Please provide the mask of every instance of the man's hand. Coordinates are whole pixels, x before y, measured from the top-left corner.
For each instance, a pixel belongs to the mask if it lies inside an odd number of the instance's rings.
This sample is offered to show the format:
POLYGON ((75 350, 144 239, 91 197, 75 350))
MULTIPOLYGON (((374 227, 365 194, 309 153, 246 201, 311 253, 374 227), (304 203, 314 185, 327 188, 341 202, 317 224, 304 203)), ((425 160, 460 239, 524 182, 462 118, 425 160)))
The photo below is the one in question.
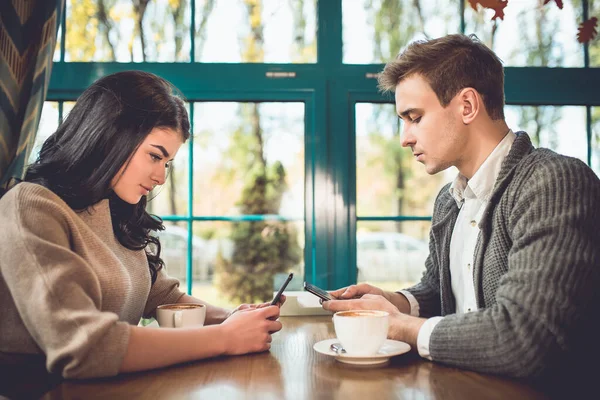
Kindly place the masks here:
POLYGON ((354 310, 372 310, 387 311, 391 316, 400 314, 400 311, 382 295, 368 294, 364 294, 361 298, 357 299, 343 300, 336 300, 324 301, 322 305, 324 309, 335 312, 339 311, 354 310))
POLYGON ((340 300, 361 298, 366 294, 383 296, 387 301, 391 303, 401 312, 408 314, 410 314, 410 304, 404 295, 393 292, 387 292, 374 286, 365 283, 361 283, 357 285, 353 285, 330 292, 333 297, 340 300))
POLYGON ((388 334, 388 338, 403 341, 411 345, 412 349, 416 349, 418 333, 426 319, 409 316, 399 311, 397 307, 381 295, 365 294, 360 299, 340 300, 332 300, 323 302, 323 308, 332 312, 351 310, 372 310, 385 311, 390 314, 388 334))
POLYGON ((329 292, 332 296, 338 299, 348 299, 359 298, 366 294, 385 296, 385 294, 383 290, 365 283, 361 283, 357 285, 353 285, 329 292))

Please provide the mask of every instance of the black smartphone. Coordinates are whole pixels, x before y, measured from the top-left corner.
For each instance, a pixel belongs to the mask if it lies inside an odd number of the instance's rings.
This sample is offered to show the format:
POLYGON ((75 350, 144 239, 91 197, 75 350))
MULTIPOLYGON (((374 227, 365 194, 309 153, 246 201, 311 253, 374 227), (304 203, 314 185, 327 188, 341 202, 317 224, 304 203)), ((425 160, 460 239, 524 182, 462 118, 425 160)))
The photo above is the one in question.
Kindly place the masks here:
POLYGON ((285 289, 293 277, 293 273, 290 273, 283 284, 282 285, 270 304, 271 305, 276 305, 280 300, 282 294, 285 289))
POLYGON ((304 289, 309 292, 315 295, 324 301, 332 300, 336 299, 324 290, 317 287, 309 283, 305 282, 304 283, 304 289))

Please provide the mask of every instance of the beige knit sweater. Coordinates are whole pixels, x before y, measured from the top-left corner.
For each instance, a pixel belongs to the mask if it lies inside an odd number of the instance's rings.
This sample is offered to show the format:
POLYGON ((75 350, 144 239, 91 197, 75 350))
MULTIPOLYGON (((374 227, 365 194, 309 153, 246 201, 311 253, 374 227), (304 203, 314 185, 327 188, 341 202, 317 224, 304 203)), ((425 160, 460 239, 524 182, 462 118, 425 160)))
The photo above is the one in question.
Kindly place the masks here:
POLYGON ((176 302, 182 294, 177 280, 170 278, 161 269, 156 282, 152 286, 145 250, 134 251, 123 247, 114 236, 108 200, 103 200, 88 210, 77 213, 49 189, 30 183, 21 183, 7 193, 0 202, 0 359, 45 355, 48 372, 58 373, 67 378, 79 378, 117 375, 125 354, 129 337, 129 325, 137 325, 142 315, 151 316, 159 304, 176 302))

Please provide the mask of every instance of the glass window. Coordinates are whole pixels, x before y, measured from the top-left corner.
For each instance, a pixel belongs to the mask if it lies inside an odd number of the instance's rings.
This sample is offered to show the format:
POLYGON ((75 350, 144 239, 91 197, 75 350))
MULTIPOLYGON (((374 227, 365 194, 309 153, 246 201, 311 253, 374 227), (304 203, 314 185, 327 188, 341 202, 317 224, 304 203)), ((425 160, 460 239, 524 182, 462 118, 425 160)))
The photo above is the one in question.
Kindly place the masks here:
POLYGON ((431 215, 434 201, 442 186, 451 181, 458 172, 454 167, 436 175, 428 175, 423 165, 415 161, 410 148, 402 148, 401 143, 402 121, 396 116, 394 104, 381 104, 357 103, 355 107, 356 131, 356 207, 358 216, 385 216, 408 215, 426 216, 431 215))
POLYGON ((279 103, 271 102, 259 103, 206 102, 194 104, 194 215, 208 218, 220 218, 226 221, 206 221, 194 222, 194 235, 200 237, 209 243, 209 259, 215 265, 215 282, 193 284, 193 294, 203 299, 224 305, 255 301, 265 301, 271 298, 278 275, 290 271, 295 272, 295 281, 300 281, 304 271, 304 121, 304 103, 279 103), (266 221, 246 219, 239 221, 227 221, 228 217, 249 215, 261 218, 265 215, 280 216, 266 221))
MULTIPOLYGON (((58 28, 56 45, 55 50, 53 56, 53 62, 59 62, 60 60, 61 45, 62 39, 62 25, 59 25, 58 28)), ((58 23, 60 24, 60 17, 58 23)))
POLYGON ((59 122, 62 123, 71 111, 76 103, 76 102, 73 101, 69 102, 65 101, 64 103, 63 101, 63 111, 62 120, 59 122))
POLYGON ((460 12, 458 0, 398 0, 394 1, 376 0, 342 0, 343 46, 343 62, 353 64, 384 63, 390 61, 410 42, 417 39, 433 38, 452 33, 458 33, 460 29, 460 12))
MULTIPOLYGON (((600 41, 598 37, 596 37, 589 42, 589 47, 590 67, 600 67, 600 41)), ((589 17, 597 17, 600 21, 600 0, 588 0, 589 8, 589 17)), ((598 27, 595 29, 598 30, 598 27)))
POLYGON ((406 221, 402 222, 388 221, 358 221, 357 226, 357 270, 358 282, 368 282, 387 290, 396 291, 413 285, 419 281, 425 269, 425 260, 429 254, 428 241, 429 230, 431 225, 430 221, 406 221), (372 246, 371 243, 379 243, 382 245, 372 246))
POLYGON ((230 0, 196 0, 195 59, 199 62, 221 62, 236 63, 240 62, 257 63, 316 63, 316 0, 295 1, 265 0, 261 2, 230 0))
POLYGON ((505 115, 507 123, 512 130, 516 132, 522 130, 528 133, 534 146, 552 149, 558 153, 578 158, 587 163, 587 141, 586 118, 586 108, 573 106, 509 106, 505 106, 505 115))
MULTIPOLYGON (((43 144, 49 136, 56 132, 60 122, 59 103, 61 102, 54 102, 46 101, 43 106, 40 121, 33 148, 30 153, 28 162, 33 163, 37 158, 43 144)), ((63 110, 63 120, 72 109, 76 102, 68 102, 62 102, 63 110)))
POLYGON ((30 164, 36 161, 43 144, 49 136, 50 136, 57 130, 59 121, 58 102, 45 101, 43 106, 41 115, 33 147, 29 154, 28 163, 30 164))
POLYGON ((369 240, 361 241, 361 242, 357 244, 359 251, 380 250, 386 249, 385 248, 385 244, 383 240, 382 240, 372 239, 374 240, 369 240))
MULTIPOLYGON (((181 283, 180 287, 185 290, 186 275, 187 267, 188 233, 187 222, 178 222, 164 221, 165 230, 154 233, 159 239, 161 244, 161 257, 164 263, 167 274, 172 277, 179 279, 181 283)), ((204 247, 203 241, 199 238, 193 237, 192 242, 193 249, 192 254, 192 275, 195 280, 202 281, 207 281, 212 277, 212 273, 202 259, 204 247)))
MULTIPOLYGON (((304 219, 304 103, 245 103, 223 102, 217 103, 208 102, 194 104, 194 215, 279 214, 288 217, 304 219), (276 189, 282 193, 268 193, 267 196, 274 196, 278 199, 272 204, 265 204, 255 209, 244 207, 242 196, 243 191, 259 182, 264 176, 262 166, 266 167, 269 182, 281 180, 276 189)), ((267 185, 267 190, 274 190, 271 186, 267 185)))
POLYGON ((217 306, 234 307, 244 302, 248 303, 269 301, 281 283, 281 276, 293 272, 295 277, 286 290, 299 290, 304 279, 304 221, 243 221, 239 222, 217 221, 204 222, 193 222, 193 238, 203 245, 194 248, 194 259, 202 259, 193 267, 208 271, 209 280, 197 279, 198 274, 194 269, 194 277, 192 295, 217 306))
POLYGON ((133 1, 127 0, 89 0, 83 1, 67 0, 67 27, 65 61, 107 61, 130 62, 173 62, 190 60, 190 36, 191 6, 188 0, 133 1))
POLYGON ((468 0, 465 0, 465 34, 474 33, 503 60, 505 66, 538 66, 561 67, 582 67, 584 63, 583 48, 577 41, 577 26, 582 17, 581 6, 574 7, 573 2, 565 2, 562 10, 553 2, 543 5, 543 1, 521 0, 511 0, 504 10, 504 20, 491 20, 496 11, 478 6, 478 11, 474 11, 468 0))
POLYGON ((600 107, 592 107, 592 130, 591 153, 591 166, 599 177, 600 175, 600 107))
POLYGON ((416 241, 399 239, 394 241, 394 243, 396 250, 405 251, 414 251, 418 250, 419 246, 420 245, 416 243, 416 241))

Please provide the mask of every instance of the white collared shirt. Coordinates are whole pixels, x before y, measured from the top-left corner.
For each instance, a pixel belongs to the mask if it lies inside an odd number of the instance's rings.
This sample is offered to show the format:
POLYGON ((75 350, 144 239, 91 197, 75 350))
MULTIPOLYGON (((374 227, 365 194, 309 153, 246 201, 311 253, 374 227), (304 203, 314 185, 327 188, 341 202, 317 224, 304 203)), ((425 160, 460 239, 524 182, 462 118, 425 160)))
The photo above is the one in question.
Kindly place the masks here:
MULTIPOLYGON (((455 179, 449 189, 450 193, 460 209, 452 234, 450 246, 450 263, 451 285, 455 301, 457 315, 477 310, 477 306, 473 276, 473 269, 475 250, 479 234, 479 224, 484 211, 488 203, 504 159, 509 152, 516 136, 510 129, 503 139, 496 147, 479 168, 470 180, 460 174, 455 179)), ((418 352, 422 357, 431 359, 429 349, 430 336, 437 323, 444 317, 434 317, 428 319, 421 328, 418 335, 417 344, 418 352)), ((408 291, 401 291, 407 298, 411 306, 411 315, 418 316, 418 302, 408 291)))

